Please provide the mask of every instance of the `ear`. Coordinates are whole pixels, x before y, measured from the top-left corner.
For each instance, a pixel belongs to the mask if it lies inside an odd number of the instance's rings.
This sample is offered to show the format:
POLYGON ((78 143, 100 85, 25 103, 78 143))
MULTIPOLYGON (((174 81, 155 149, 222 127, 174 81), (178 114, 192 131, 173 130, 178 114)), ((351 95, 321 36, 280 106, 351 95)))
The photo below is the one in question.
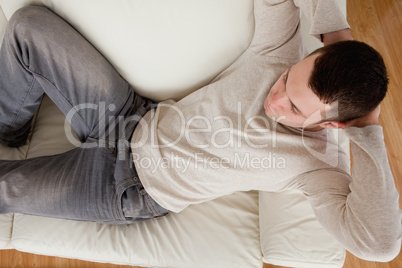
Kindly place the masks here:
POLYGON ((327 121, 329 122, 324 122, 320 124, 319 123, 320 127, 325 128, 340 129, 344 129, 346 126, 346 124, 342 122, 334 121, 327 121))

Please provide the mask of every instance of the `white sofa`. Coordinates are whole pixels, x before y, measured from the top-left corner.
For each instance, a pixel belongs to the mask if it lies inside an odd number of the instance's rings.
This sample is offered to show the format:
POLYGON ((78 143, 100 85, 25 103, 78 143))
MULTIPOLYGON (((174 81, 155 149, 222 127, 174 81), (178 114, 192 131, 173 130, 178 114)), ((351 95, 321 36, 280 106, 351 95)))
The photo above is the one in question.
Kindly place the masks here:
MULTIPOLYGON (((181 213, 124 227, 72 221, 16 214, 10 215, 0 215, 0 249, 11 249, 38 254, 102 262, 150 267, 262 267, 263 262, 290 267, 327 268, 342 267, 345 257, 345 250, 317 222, 309 205, 302 194, 294 191, 280 193, 252 192, 238 192, 203 204, 191 206, 181 213)), ((203 86, 240 55, 247 47, 252 38, 254 29, 253 0, 96 0, 0 0, 0 35, 4 30, 7 20, 18 7, 35 4, 45 5, 66 19, 102 52, 124 77, 142 95, 158 100, 169 98, 178 99, 203 86)), ((28 144, 19 148, 0 147, 0 159, 22 159, 63 152, 76 146, 66 139, 63 114, 45 97, 36 117, 28 144)), ((309 50, 320 44, 317 40, 312 43, 307 40, 309 50)), ((344 147, 348 152, 348 140, 341 140, 344 147)), ((303 24, 303 31, 309 27, 303 24)), ((340 4, 345 7, 345 0, 340 4)))

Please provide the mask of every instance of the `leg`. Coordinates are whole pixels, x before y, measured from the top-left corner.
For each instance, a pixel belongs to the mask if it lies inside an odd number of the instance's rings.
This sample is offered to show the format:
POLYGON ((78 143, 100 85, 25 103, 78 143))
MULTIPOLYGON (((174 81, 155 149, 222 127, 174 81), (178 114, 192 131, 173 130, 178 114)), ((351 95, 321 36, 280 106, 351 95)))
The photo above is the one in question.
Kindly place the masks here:
POLYGON ((97 203, 104 195, 105 199, 114 197, 114 183, 105 181, 105 179, 113 180, 114 156, 103 149, 93 148, 95 149, 76 149, 60 155, 42 157, 19 161, 6 161, 0 160, 0 213, 19 213, 77 220, 87 220, 108 222, 118 217, 117 207, 112 206, 112 200, 105 200, 104 204, 97 203), (80 161, 85 161, 86 166, 79 165, 80 161), (102 185, 98 184, 96 178, 103 182, 102 185))
POLYGON ((110 117, 125 116, 133 106, 138 106, 144 101, 134 93, 130 86, 98 51, 66 22, 44 7, 27 7, 16 12, 9 22, 5 37, 0 53, 0 90, 2 97, 0 101, 0 140, 16 145, 21 144, 28 135, 31 120, 38 107, 43 94, 46 93, 66 116, 77 133, 81 141, 85 141, 88 137, 99 138, 105 134, 110 117))
POLYGON ((123 223, 150 218, 166 214, 166 210, 153 203, 143 190, 130 160, 127 141, 133 130, 136 122, 145 112, 149 102, 134 94, 132 88, 124 81, 107 61, 81 36, 64 21, 45 8, 29 7, 18 11, 10 21, 0 55, 0 138, 4 141, 18 145, 23 141, 29 130, 30 121, 39 104, 42 95, 46 93, 65 114, 82 141, 86 141, 82 147, 63 154, 19 161, 0 161, 0 213, 20 213, 79 220, 115 223, 123 223), (129 123, 117 124, 116 129, 120 131, 112 140, 106 129, 111 117, 125 120, 129 118, 129 123), (89 143, 93 144, 104 138, 108 140, 104 144, 97 146, 84 146, 89 143), (122 206, 122 202, 128 204, 125 210, 122 206))
POLYGON ((117 153, 115 148, 120 146, 109 148, 103 146, 88 149, 78 148, 62 154, 53 156, 47 156, 18 161, 8 161, 0 160, 0 214, 11 213, 18 213, 74 220, 98 222, 113 224, 126 224, 136 221, 140 221, 166 215, 167 211, 156 204, 143 189, 137 174, 130 166, 130 158, 119 159, 117 155, 125 154, 129 152, 127 148, 123 148, 117 153), (121 203, 127 203, 126 207, 121 203))

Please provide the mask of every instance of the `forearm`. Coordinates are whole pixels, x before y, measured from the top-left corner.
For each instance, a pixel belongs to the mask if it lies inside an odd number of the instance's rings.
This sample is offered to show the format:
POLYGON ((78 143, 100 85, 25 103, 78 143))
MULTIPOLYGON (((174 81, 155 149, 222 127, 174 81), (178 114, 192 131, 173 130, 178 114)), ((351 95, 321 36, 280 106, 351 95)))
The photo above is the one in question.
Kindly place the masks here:
POLYGON ((324 46, 341 41, 354 40, 351 33, 349 28, 346 28, 344 29, 332 32, 321 34, 321 38, 324 45, 324 46))

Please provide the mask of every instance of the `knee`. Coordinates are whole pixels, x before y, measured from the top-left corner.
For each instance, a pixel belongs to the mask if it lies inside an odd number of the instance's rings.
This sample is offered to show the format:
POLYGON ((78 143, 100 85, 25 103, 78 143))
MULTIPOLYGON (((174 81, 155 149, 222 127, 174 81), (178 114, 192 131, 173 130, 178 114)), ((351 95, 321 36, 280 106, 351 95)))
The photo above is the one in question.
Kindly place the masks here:
POLYGON ((45 18, 49 16, 50 10, 45 7, 39 6, 28 6, 20 9, 15 12, 10 19, 7 26, 7 30, 15 34, 23 33, 24 34, 28 32, 37 31, 41 29, 45 18))

